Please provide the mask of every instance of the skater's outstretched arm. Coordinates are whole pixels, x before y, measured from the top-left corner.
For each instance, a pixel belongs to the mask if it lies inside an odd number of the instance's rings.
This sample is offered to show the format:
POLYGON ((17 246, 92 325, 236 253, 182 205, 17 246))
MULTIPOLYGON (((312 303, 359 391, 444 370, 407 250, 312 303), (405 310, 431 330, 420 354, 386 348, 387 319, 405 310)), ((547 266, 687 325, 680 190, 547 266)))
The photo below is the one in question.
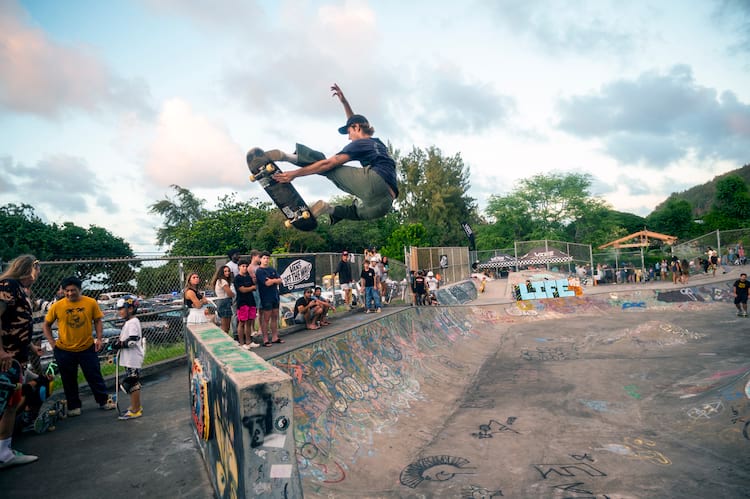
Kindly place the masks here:
POLYGON ((351 159, 349 155, 345 154, 337 154, 333 156, 316 162, 299 169, 275 174, 273 177, 277 182, 284 183, 289 183, 295 178, 301 176, 305 176, 323 173, 347 162, 351 159))
POLYGON ((331 87, 334 96, 338 97, 344 108, 346 115, 347 119, 353 115, 354 113, 351 107, 339 86, 335 82, 331 87))

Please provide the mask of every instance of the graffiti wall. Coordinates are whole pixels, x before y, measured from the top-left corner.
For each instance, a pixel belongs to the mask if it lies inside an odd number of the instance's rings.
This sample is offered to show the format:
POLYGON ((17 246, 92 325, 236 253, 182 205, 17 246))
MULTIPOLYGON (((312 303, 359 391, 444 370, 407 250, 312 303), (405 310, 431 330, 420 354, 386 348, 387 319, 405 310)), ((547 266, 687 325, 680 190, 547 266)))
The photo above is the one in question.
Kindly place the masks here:
POLYGON ((294 397, 295 435, 299 468, 307 486, 312 482, 324 487, 344 482, 352 465, 377 453, 377 448, 369 446, 365 452, 363 443, 371 442, 373 434, 386 433, 400 417, 408 417, 413 405, 428 398, 423 389, 425 378, 431 384, 450 383, 457 379, 464 380, 470 367, 451 355, 451 348, 457 343, 476 338, 478 332, 468 318, 467 307, 446 308, 426 307, 409 309, 299 349, 287 355, 273 359, 273 363, 293 377, 294 397))
POLYGON ((194 435, 207 466, 217 496, 222 498, 251 497, 281 498, 302 496, 296 465, 292 425, 292 386, 289 377, 253 353, 241 349, 230 338, 213 324, 190 325, 186 340, 189 363, 190 397, 194 435))
POLYGON ((441 305, 449 305, 466 304, 477 298, 477 291, 473 282, 469 280, 470 281, 464 281, 444 288, 438 289, 436 294, 438 301, 441 305))

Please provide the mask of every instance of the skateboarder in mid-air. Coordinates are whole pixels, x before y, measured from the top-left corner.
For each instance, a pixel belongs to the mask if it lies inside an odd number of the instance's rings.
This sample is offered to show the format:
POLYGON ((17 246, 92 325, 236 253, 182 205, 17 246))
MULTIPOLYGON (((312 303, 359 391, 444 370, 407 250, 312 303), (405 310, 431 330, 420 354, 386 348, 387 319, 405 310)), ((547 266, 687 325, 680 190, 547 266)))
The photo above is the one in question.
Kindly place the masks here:
POLYGON ((343 105, 347 118, 346 124, 339 129, 339 133, 347 135, 351 142, 335 155, 325 159, 323 154, 298 144, 294 155, 277 150, 266 151, 265 155, 257 156, 249 162, 250 171, 256 170, 269 161, 286 161, 301 167, 297 170, 275 174, 273 178, 280 183, 290 183, 296 177, 318 174, 326 176, 340 189, 357 197, 360 201, 349 205, 332 206, 321 200, 312 205, 311 210, 314 216, 328 214, 332 225, 343 219, 356 220, 369 220, 384 216, 391 210, 393 201, 398 197, 398 190, 395 163, 388 153, 387 148, 383 142, 373 137, 374 129, 365 117, 354 113, 343 93, 336 83, 330 88, 343 105), (344 164, 350 161, 359 161, 363 167, 348 166, 344 164))

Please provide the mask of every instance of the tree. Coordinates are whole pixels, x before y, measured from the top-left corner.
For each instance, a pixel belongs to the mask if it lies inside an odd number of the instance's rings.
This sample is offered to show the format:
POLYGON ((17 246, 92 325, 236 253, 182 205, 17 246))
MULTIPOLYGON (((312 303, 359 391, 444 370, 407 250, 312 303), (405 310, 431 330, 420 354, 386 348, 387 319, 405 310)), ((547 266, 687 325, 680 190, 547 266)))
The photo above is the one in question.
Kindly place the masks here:
POLYGON ((0 208, 0 228, 4 235, 0 244, 0 257, 5 261, 10 260, 23 253, 32 253, 41 261, 58 260, 82 260, 101 259, 94 263, 79 262, 69 265, 42 266, 42 276, 33 287, 36 296, 47 298, 53 297, 61 280, 65 276, 75 275, 80 278, 92 289, 103 289, 131 291, 136 264, 128 261, 112 261, 111 259, 125 259, 135 257, 132 249, 128 243, 103 228, 92 226, 86 229, 67 221, 61 226, 55 224, 47 225, 36 215, 33 207, 25 204, 20 205, 8 204, 0 208))
POLYGON ((174 184, 170 186, 176 191, 177 201, 173 200, 168 197, 151 205, 148 211, 161 215, 165 219, 163 227, 157 229, 157 245, 162 246, 174 243, 177 239, 178 232, 189 231, 193 224, 203 216, 205 200, 197 198, 191 191, 174 184))
MULTIPOLYGON (((216 210, 202 209, 201 215, 190 222, 179 225, 169 230, 169 234, 172 239, 172 247, 169 252, 172 256, 207 255, 222 255, 234 248, 246 250, 256 247, 261 231, 267 223, 272 210, 271 206, 267 203, 260 202, 254 198, 246 202, 237 201, 234 193, 219 198, 216 210)), ((167 229, 166 225, 159 231, 167 229)))
POLYGON ((646 219, 649 228, 654 231, 684 239, 688 238, 695 234, 697 226, 693 219, 693 209, 689 202, 672 195, 660 209, 649 214, 646 219))
POLYGON ((465 236, 460 224, 465 221, 474 222, 478 220, 474 199, 466 195, 470 187, 469 178, 469 170, 459 154, 445 158, 437 147, 431 147, 425 150, 414 148, 406 157, 401 157, 397 150, 393 152, 397 165, 400 195, 397 204, 402 223, 422 223, 426 230, 426 244, 435 246, 466 245, 465 236))
POLYGON ((533 239, 563 239, 566 235, 566 229, 577 221, 578 225, 571 235, 575 237, 577 242, 584 242, 608 208, 602 200, 592 197, 589 192, 591 177, 586 174, 569 173, 565 174, 536 175, 530 178, 521 180, 513 191, 505 196, 490 196, 486 213, 496 227, 481 231, 483 245, 488 241, 502 242, 502 247, 508 247, 514 240, 533 239))
POLYGON ((746 182, 739 175, 729 175, 720 179, 716 184, 716 192, 711 211, 703 218, 707 230, 724 229, 733 229, 743 227, 750 221, 750 196, 746 182))
POLYGON ((429 246, 426 240, 427 232, 424 226, 420 223, 412 223, 398 226, 391 234, 386 243, 381 249, 381 254, 395 260, 404 260, 404 247, 415 246, 420 247, 429 246))

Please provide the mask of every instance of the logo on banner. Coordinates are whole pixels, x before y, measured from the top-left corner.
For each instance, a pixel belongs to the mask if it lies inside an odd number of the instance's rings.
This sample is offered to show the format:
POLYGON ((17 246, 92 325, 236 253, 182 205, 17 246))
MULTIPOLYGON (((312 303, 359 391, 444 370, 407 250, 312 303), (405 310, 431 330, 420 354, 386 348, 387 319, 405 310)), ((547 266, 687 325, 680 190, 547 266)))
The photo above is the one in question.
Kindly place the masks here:
POLYGON ((308 288, 314 285, 315 274, 314 271, 314 258, 299 258, 297 259, 279 259, 279 265, 281 272, 280 276, 282 283, 280 291, 282 294, 288 292, 298 289, 308 288), (289 262, 285 268, 283 265, 289 262))

